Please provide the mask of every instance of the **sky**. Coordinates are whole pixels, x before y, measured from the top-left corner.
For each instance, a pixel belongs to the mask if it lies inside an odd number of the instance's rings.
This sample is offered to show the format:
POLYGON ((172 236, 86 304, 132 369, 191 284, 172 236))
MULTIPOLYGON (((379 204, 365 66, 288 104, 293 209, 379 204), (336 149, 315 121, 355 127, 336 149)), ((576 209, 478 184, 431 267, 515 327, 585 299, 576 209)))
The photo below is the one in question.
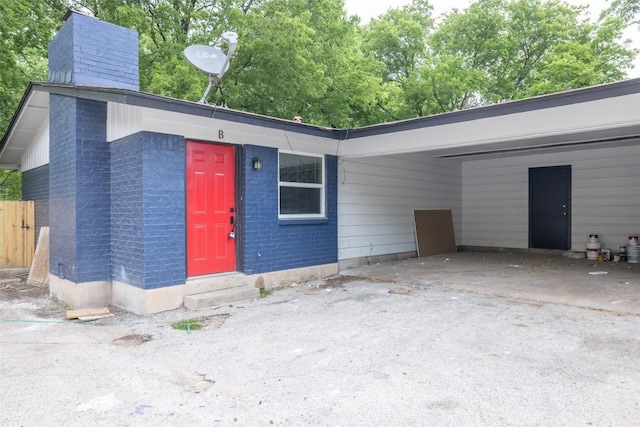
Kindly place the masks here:
MULTIPOLYGON (((386 12, 390 8, 395 8, 410 3, 410 0, 345 0, 346 11, 350 15, 358 15, 363 23, 386 12)), ((447 12, 454 8, 464 9, 473 1, 469 0, 431 0, 431 4, 435 7, 433 16, 437 17, 443 13, 447 12)), ((607 0, 564 0, 568 3, 576 5, 588 5, 592 19, 596 20, 601 11, 605 9, 609 3, 607 0)), ((624 37, 631 38, 634 42, 634 47, 640 48, 640 30, 636 27, 632 27, 625 32, 624 37)), ((627 72, 629 77, 640 77, 640 55, 635 62, 635 68, 627 72)))

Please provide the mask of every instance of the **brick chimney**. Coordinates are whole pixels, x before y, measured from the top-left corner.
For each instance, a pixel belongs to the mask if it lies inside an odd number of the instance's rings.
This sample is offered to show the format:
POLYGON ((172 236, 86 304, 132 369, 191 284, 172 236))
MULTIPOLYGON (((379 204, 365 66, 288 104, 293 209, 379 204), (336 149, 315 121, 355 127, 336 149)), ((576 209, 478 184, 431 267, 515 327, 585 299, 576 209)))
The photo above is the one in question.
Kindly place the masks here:
POLYGON ((49 58, 49 81, 57 83, 71 83, 84 85, 139 90, 139 76, 138 35, 136 31, 108 23, 70 10, 62 17, 65 22, 48 46, 49 58))

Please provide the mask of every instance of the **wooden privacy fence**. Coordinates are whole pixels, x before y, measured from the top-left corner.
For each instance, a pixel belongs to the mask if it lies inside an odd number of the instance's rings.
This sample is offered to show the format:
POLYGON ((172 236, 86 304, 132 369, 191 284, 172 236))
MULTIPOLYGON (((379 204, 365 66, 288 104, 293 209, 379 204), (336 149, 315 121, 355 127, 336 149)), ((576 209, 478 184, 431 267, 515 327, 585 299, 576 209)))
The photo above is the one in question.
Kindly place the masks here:
POLYGON ((35 241, 35 210, 33 201, 0 201, 0 268, 16 268, 29 267, 33 260, 35 241))

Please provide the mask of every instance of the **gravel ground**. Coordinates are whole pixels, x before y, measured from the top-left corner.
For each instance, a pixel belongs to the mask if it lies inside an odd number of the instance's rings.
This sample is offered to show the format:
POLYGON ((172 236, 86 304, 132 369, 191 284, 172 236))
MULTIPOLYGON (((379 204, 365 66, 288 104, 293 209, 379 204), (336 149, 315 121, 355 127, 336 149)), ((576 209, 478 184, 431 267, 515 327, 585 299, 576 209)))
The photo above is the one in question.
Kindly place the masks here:
POLYGON ((21 281, 0 281, 0 426, 158 426, 390 426, 413 425, 456 426, 621 426, 640 425, 640 341, 638 316, 523 299, 504 298, 453 288, 433 280, 383 280, 355 275, 291 285, 258 300, 195 312, 181 309, 143 317, 112 308, 114 316, 92 322, 64 321, 66 307, 47 296, 46 291, 28 286, 21 281), (198 331, 172 329, 172 322, 196 317, 204 327, 198 331))

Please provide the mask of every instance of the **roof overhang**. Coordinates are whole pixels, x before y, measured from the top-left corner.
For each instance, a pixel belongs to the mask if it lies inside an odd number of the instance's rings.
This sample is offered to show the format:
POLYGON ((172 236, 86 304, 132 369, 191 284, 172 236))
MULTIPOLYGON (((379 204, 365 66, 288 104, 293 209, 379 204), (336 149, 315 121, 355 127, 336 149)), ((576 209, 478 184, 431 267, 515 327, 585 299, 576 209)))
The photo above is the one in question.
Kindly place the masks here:
POLYGON ((445 157, 493 156, 531 151, 570 150, 589 145, 640 145, 640 78, 576 90, 417 119, 350 130, 350 139, 341 143, 340 155, 344 157, 364 157, 419 152, 429 152, 432 156, 445 157))
POLYGON ((49 103, 49 98, 46 92, 33 91, 31 83, 25 93, 11 121, 7 131, 0 143, 0 169, 18 169, 23 154, 33 140, 42 123, 48 117, 49 103))
POLYGON ((352 129, 332 129, 224 108, 121 89, 50 83, 30 83, 26 90, 5 134, 0 142, 0 168, 18 168, 23 154, 48 115, 49 95, 54 94, 102 101, 157 111, 165 115, 187 116, 220 120, 253 129, 250 135, 263 128, 311 137, 317 141, 325 140, 332 145, 337 144, 336 153, 344 157, 363 157, 418 152, 426 152, 439 157, 494 156, 521 153, 527 151, 575 149, 586 145, 599 146, 610 144, 623 145, 637 145, 640 137, 640 79, 632 79, 619 82, 438 115, 352 129))
POLYGON ((119 104, 151 110, 183 117, 187 116, 205 119, 213 118, 240 126, 255 127, 276 130, 331 140, 335 142, 339 140, 340 130, 317 126, 220 107, 148 94, 130 90, 69 84, 31 82, 27 87, 5 134, 0 142, 0 168, 9 169, 19 169, 21 156, 33 140, 41 125, 48 115, 50 94, 101 101, 114 104, 119 104))

